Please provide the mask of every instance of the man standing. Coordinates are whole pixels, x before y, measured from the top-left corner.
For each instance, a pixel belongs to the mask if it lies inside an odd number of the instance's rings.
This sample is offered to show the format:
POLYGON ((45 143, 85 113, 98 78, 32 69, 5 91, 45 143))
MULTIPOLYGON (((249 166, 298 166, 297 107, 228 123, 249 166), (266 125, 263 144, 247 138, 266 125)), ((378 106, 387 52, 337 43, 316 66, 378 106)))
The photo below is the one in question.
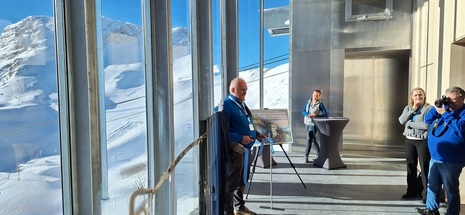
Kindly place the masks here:
MULTIPOLYGON (((266 137, 258 132, 255 128, 252 115, 245 103, 245 97, 247 93, 247 83, 241 78, 236 78, 231 81, 229 89, 230 95, 223 101, 222 110, 229 118, 229 146, 232 150, 230 155, 231 159, 226 161, 226 170, 227 178, 224 210, 224 214, 232 214, 255 215, 256 213, 250 210, 245 206, 245 202, 243 198, 244 187, 250 172, 248 160, 244 160, 250 155, 250 150, 256 139, 260 141, 266 137)), ((218 112, 218 107, 216 109, 218 112)))
POLYGON ((327 112, 325 107, 319 99, 321 95, 321 91, 318 89, 314 89, 312 97, 305 104, 302 110, 302 115, 304 115, 304 124, 306 125, 307 139, 306 147, 305 152, 305 163, 309 163, 308 157, 312 147, 312 143, 314 143, 317 153, 321 152, 320 151, 320 147, 316 141, 315 135, 317 131, 312 118, 317 117, 327 117, 327 112))
POLYGON ((425 215, 439 215, 439 204, 441 196, 441 187, 443 185, 447 195, 448 204, 447 215, 459 215, 460 208, 459 178, 465 163, 465 107, 464 103, 465 95, 465 91, 459 87, 451 87, 446 90, 446 96, 440 99, 435 102, 435 107, 430 110, 425 117, 425 123, 431 124, 428 139, 428 145, 431 155, 426 205, 426 208, 417 208, 418 213, 425 215))

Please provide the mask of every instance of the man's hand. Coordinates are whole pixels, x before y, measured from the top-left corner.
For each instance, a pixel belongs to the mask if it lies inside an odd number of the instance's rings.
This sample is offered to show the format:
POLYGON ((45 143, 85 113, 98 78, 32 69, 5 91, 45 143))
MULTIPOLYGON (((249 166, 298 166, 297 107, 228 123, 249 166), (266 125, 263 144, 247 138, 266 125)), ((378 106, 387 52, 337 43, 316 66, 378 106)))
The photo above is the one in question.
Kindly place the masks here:
POLYGON ((417 110, 423 105, 423 102, 421 101, 415 100, 414 103, 413 107, 416 111, 417 110))
POLYGON ((253 142, 253 139, 249 136, 243 136, 242 141, 241 140, 242 145, 247 145, 253 142))
POLYGON ((441 115, 447 111, 445 105, 442 105, 442 107, 438 107, 434 106, 436 110, 438 113, 439 114, 441 115))
POLYGON ((267 137, 266 136, 262 134, 258 134, 257 139, 260 143, 264 137, 266 140, 267 137))

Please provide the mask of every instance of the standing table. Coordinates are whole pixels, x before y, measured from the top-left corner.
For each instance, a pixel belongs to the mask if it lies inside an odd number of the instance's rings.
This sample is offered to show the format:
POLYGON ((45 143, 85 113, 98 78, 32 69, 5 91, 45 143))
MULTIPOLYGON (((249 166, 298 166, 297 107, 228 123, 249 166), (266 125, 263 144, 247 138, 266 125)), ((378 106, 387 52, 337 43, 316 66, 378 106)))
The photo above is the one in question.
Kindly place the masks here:
POLYGON ((330 117, 326 118, 313 118, 314 123, 318 130, 319 137, 320 151, 317 158, 314 162, 314 165, 320 167, 328 169, 346 168, 346 166, 343 162, 340 155, 339 150, 339 143, 341 139, 342 132, 349 120, 348 118, 340 117, 330 117))

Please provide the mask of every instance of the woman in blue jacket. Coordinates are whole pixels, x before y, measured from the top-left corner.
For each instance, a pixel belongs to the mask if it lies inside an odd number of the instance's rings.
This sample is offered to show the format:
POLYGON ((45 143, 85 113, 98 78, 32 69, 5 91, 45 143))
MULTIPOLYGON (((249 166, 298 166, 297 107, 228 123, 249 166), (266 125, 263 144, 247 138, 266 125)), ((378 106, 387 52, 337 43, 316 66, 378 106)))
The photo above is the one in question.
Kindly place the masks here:
POLYGON ((312 98, 307 101, 304 106, 302 110, 302 115, 304 115, 304 123, 306 126, 307 135, 307 139, 305 153, 305 163, 309 163, 308 157, 311 150, 312 144, 313 143, 318 154, 320 152, 320 148, 316 140, 315 133, 316 135, 317 129, 312 119, 312 118, 317 117, 327 117, 327 112, 325 107, 319 99, 321 95, 321 90, 315 89, 313 92, 312 98))

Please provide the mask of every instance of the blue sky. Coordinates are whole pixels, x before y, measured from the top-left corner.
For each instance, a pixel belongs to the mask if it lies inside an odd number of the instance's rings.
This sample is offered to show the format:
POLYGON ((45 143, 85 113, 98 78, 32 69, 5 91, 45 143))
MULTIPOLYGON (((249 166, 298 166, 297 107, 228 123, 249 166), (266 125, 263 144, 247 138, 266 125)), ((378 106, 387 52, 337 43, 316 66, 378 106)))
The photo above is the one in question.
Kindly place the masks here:
POLYGON ((15 23, 23 19, 28 16, 34 15, 38 15, 53 16, 53 0, 0 0, 0 28, 1 30, 8 25, 15 23))
MULTIPOLYGON (((260 15, 259 17, 260 0, 238 0, 239 22, 239 67, 242 68, 252 65, 258 65, 259 59, 259 25, 260 15)), ((15 23, 31 15, 38 15, 53 16, 53 0, 0 0, 0 30, 10 24, 15 23)), ((128 22, 141 26, 141 0, 102 0, 102 15, 112 19, 128 22)), ((282 59, 288 57, 289 49, 289 36, 271 37, 265 29, 264 37, 264 58, 265 60, 279 56, 284 56, 278 59, 282 59)), ((172 27, 189 27, 189 0, 172 0, 172 27)), ((289 0, 265 0, 264 8, 269 8, 285 6, 289 6, 289 0)), ((213 15, 214 23, 214 34, 218 34, 220 29, 215 29, 218 24, 219 18, 215 10, 213 15)), ((215 55, 219 55, 219 39, 214 39, 215 55)), ((265 67, 273 67, 288 61, 282 61, 269 65, 265 65, 265 67)), ((218 0, 213 0, 213 9, 218 8, 218 0)))

